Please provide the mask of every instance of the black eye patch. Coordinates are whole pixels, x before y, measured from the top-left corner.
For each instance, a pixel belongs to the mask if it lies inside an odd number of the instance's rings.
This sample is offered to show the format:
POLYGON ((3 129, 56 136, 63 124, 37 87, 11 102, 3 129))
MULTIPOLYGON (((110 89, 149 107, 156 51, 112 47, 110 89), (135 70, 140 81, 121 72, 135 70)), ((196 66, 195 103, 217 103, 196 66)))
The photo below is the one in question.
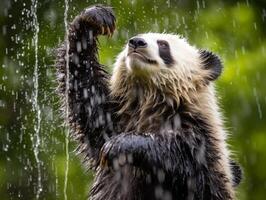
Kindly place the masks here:
POLYGON ((161 57, 165 64, 170 66, 171 65, 175 62, 174 61, 171 54, 169 44, 167 41, 163 40, 157 40, 157 42, 159 49, 159 56, 161 57))

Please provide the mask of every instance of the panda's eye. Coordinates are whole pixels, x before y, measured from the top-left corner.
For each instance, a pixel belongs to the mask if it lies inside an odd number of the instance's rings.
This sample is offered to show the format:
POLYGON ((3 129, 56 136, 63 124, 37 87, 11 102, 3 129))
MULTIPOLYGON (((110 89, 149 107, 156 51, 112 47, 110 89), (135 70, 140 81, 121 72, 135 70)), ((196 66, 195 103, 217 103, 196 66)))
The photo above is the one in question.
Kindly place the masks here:
POLYGON ((169 45, 167 41, 163 40, 158 40, 157 42, 159 47, 161 48, 165 48, 165 49, 169 48, 169 45))
POLYGON ((174 63, 174 60, 171 54, 171 50, 169 46, 169 43, 167 41, 163 40, 157 40, 158 47, 159 53, 158 51, 159 55, 166 65, 170 66, 171 65, 174 63))

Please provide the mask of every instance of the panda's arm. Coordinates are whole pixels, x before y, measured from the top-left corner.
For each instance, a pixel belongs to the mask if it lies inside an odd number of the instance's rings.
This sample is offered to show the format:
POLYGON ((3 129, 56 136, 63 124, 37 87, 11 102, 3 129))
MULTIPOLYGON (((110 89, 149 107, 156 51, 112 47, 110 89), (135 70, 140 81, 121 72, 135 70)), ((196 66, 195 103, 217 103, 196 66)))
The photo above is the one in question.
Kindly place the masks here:
MULTIPOLYGON (((182 187, 186 191, 188 190, 199 199, 230 199, 230 195, 223 185, 228 181, 224 175, 224 174, 216 170, 211 166, 218 161, 220 155, 209 153, 216 150, 211 148, 212 145, 204 135, 198 134, 193 134, 193 132, 185 133, 174 132, 160 133, 135 134, 131 132, 129 133, 123 133, 113 137, 105 143, 101 151, 100 157, 101 159, 101 167, 118 171, 126 165, 130 165, 153 175, 161 182, 165 181, 169 183, 169 180, 174 186, 175 190, 182 191, 182 187)), ((241 172, 239 166, 232 162, 231 162, 234 179, 234 186, 238 185, 241 179, 241 172)))
POLYGON ((135 133, 130 132, 128 133, 122 133, 113 137, 105 143, 101 151, 101 165, 115 167, 123 166, 125 164, 129 164, 148 171, 154 171, 161 170, 172 175, 176 173, 185 173, 188 171, 193 174, 194 166, 203 167, 206 161, 197 159, 197 154, 200 154, 202 149, 201 145, 204 145, 203 139, 198 137, 186 136, 186 140, 179 135, 173 132, 164 134, 160 133, 135 134, 135 133))
POLYGON ((131 132, 129 133, 123 133, 113 137, 105 143, 101 151, 100 157, 101 159, 101 167, 118 171, 125 166, 130 165, 144 171, 157 177, 157 181, 162 183, 165 182, 173 186, 177 193, 185 195, 187 190, 188 192, 197 199, 230 199, 230 195, 223 185, 228 181, 222 173, 212 168, 213 163, 216 163, 219 156, 211 155, 207 150, 210 144, 207 138, 203 135, 190 133, 189 134, 170 132, 162 133, 135 134, 131 132))
POLYGON ((84 10, 81 14, 77 16, 69 26, 69 32, 64 42, 61 47, 57 49, 57 58, 56 63, 57 73, 57 77, 59 85, 58 89, 64 103, 66 103, 65 108, 68 112, 66 117, 72 131, 74 137, 78 138, 80 146, 79 150, 85 154, 87 159, 94 162, 98 159, 98 152, 104 142, 104 137, 108 132, 112 131, 112 117, 108 110, 111 106, 108 101, 109 91, 108 85, 109 75, 98 61, 97 35, 106 35, 110 36, 113 32, 115 28, 115 18, 111 8, 100 6, 94 6, 84 10))

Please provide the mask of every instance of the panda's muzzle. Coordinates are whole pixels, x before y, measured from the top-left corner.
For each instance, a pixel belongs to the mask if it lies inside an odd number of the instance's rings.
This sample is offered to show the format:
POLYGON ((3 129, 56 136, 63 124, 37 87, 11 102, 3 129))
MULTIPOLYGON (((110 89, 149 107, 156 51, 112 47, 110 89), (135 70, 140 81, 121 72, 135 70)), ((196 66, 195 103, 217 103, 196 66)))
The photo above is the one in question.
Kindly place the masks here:
POLYGON ((157 61, 151 59, 144 55, 144 53, 136 50, 131 48, 131 51, 130 49, 129 47, 128 56, 131 56, 140 60, 143 62, 150 64, 154 64, 153 65, 157 64, 157 61))
POLYGON ((135 37, 136 38, 131 38, 128 43, 128 56, 131 56, 136 57, 136 58, 141 60, 146 63, 153 64, 157 64, 157 61, 151 59, 144 54, 146 54, 144 49, 148 46, 147 42, 144 39, 135 37))

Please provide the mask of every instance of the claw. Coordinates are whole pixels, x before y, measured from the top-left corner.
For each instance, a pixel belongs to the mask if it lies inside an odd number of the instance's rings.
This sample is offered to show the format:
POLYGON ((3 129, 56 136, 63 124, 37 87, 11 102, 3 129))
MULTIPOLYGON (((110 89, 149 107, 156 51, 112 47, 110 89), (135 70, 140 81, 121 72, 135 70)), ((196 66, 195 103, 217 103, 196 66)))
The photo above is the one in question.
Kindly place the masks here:
POLYGON ((111 36, 111 32, 109 27, 107 25, 106 29, 107 35, 109 38, 111 36))
POLYGON ((102 168, 106 168, 108 165, 108 163, 106 159, 105 159, 105 156, 103 156, 104 158, 103 157, 100 161, 100 165, 102 168))
POLYGON ((110 30, 111 36, 113 36, 115 29, 115 25, 114 25, 112 26, 111 26, 110 30))
POLYGON ((104 26, 101 26, 101 34, 104 35, 105 31, 104 26))

